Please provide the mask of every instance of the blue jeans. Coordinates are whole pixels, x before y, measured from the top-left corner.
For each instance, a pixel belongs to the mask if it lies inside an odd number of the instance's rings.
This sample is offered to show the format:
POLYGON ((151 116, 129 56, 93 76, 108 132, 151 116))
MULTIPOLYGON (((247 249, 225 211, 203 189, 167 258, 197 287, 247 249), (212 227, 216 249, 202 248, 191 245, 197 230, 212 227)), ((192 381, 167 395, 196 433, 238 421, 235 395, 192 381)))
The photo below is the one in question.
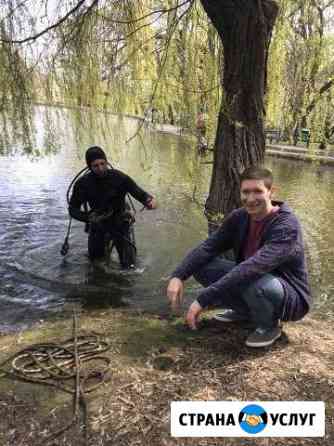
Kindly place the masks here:
MULTIPOLYGON (((270 274, 266 274, 251 284, 244 286, 240 286, 234 293, 222 294, 219 306, 226 309, 232 309, 254 323, 256 327, 269 328, 277 326, 278 321, 281 317, 283 309, 285 295, 283 286, 278 278, 270 274)), ((221 278, 234 268, 236 263, 221 257, 217 257, 206 265, 198 272, 194 274, 194 278, 205 287, 207 287, 221 278)))

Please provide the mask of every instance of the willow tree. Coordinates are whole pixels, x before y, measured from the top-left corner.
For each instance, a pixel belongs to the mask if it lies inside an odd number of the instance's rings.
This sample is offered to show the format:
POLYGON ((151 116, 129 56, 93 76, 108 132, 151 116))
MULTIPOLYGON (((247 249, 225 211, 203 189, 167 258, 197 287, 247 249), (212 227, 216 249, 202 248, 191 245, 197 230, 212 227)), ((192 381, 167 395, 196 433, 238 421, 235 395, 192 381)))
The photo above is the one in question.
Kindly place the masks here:
POLYGON ((332 111, 332 95, 334 84, 333 35, 333 19, 331 10, 334 4, 333 0, 280 0, 280 12, 276 23, 270 52, 268 77, 269 85, 267 97, 267 116, 269 120, 268 125, 282 129, 285 135, 293 141, 294 127, 308 127, 311 131, 311 136, 314 141, 321 141, 330 139, 330 122, 332 111))
MULTIPOLYGON (((28 69, 27 65, 17 49, 11 45, 0 45, 0 113, 2 117, 0 125, 0 153, 3 153, 9 145, 15 145, 22 135, 31 135, 32 131, 32 115, 30 105, 30 93, 33 80, 32 71, 28 69)), ((6 32, 1 26, 0 33, 5 38, 6 32)), ((30 139, 28 136, 25 141, 27 147, 30 146, 30 139)))
POLYGON ((219 217, 232 210, 239 202, 239 174, 247 166, 262 163, 264 159, 265 145, 263 129, 264 107, 264 98, 266 87, 266 74, 269 45, 273 28, 278 11, 278 5, 273 0, 222 0, 218 2, 214 0, 201 0, 202 5, 215 27, 222 41, 224 49, 224 66, 222 78, 224 93, 224 98, 220 109, 215 144, 213 169, 209 196, 206 205, 207 216, 219 217))
MULTIPOLYGON (((270 39, 278 9, 274 0, 78 0, 74 2, 70 0, 59 2, 58 18, 54 19, 55 14, 54 1, 41 0, 29 9, 28 2, 0 0, 0 4, 3 8, 2 25, 5 29, 5 38, 1 39, 3 48, 21 49, 20 44, 32 46, 48 35, 46 56, 52 61, 47 76, 58 71, 71 86, 69 94, 73 93, 75 82, 80 99, 79 104, 88 104, 99 96, 100 85, 105 82, 108 60, 112 60, 117 70, 111 71, 113 78, 124 81, 129 74, 133 77, 136 72, 140 78, 157 67, 157 81, 169 83, 163 71, 168 64, 168 52, 177 46, 173 39, 182 22, 200 4, 217 32, 223 45, 224 61, 218 76, 221 80, 224 92, 219 112, 214 151, 214 162, 209 196, 206 206, 208 219, 220 217, 239 204, 239 173, 247 166, 263 162, 265 148, 263 130, 264 108, 264 96, 266 88, 266 71, 270 39), (143 41, 135 45, 133 40, 146 33, 146 39, 151 39, 153 31, 158 30, 163 53, 158 51, 155 63, 147 63, 147 57, 152 48, 143 41), (43 17, 48 15, 50 23, 43 29, 38 29, 39 18, 36 7, 38 3, 43 17), (136 46, 140 63, 134 63, 132 55, 136 46), (164 32, 159 31, 164 22, 166 26, 164 32)), ((193 19, 184 25, 180 48, 184 50, 185 64, 176 71, 185 79, 202 57, 202 75, 205 69, 203 45, 198 45, 197 58, 187 50, 192 39, 190 32, 194 35, 198 30, 193 27, 193 19)), ((205 76, 194 76, 200 87, 205 87, 205 76)), ((159 82, 152 87, 151 102, 158 92, 159 82)), ((213 40, 210 34, 208 41, 211 49, 213 40)), ((135 84, 133 90, 143 90, 135 84)), ((131 91, 129 82, 125 87, 131 91)), ((209 51, 210 58, 214 52, 209 51)), ((210 76, 211 81, 216 76, 210 76)), ((210 29, 205 25, 204 30, 210 29)))

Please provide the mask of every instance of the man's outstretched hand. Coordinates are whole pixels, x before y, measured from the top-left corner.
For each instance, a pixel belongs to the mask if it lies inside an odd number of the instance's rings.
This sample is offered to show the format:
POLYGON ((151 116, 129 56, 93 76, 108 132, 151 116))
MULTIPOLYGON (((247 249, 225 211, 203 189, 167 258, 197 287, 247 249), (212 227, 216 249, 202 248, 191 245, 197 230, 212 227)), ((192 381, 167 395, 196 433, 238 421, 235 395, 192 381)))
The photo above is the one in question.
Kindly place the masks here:
MULTIPOLYGON (((184 286, 183 281, 178 278, 172 278, 168 284, 167 293, 168 298, 173 311, 178 310, 183 300, 184 286)), ((195 330, 197 329, 198 321, 199 316, 203 309, 200 304, 196 301, 194 301, 189 308, 186 317, 186 321, 190 329, 195 330)))
POLYGON ((172 278, 169 282, 167 289, 167 295, 171 306, 174 311, 178 309, 182 303, 183 299, 184 288, 183 281, 177 278, 172 278))
POLYGON ((190 306, 187 313, 186 317, 186 321, 190 329, 195 330, 197 330, 198 326, 198 319, 200 314, 203 310, 203 309, 200 304, 196 301, 194 301, 190 306))
POLYGON ((151 198, 146 202, 145 207, 150 210, 156 209, 157 207, 157 202, 155 198, 153 197, 151 198))

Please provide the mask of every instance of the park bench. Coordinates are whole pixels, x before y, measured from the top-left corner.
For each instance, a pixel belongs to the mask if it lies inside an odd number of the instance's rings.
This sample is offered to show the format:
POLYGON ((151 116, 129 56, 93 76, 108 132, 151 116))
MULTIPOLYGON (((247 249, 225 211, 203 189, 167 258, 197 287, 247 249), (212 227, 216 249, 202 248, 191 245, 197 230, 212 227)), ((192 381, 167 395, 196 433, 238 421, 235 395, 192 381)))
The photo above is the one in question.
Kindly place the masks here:
POLYGON ((279 142, 281 138, 281 134, 279 129, 265 129, 264 132, 265 137, 266 141, 268 139, 270 144, 272 144, 272 142, 279 142))

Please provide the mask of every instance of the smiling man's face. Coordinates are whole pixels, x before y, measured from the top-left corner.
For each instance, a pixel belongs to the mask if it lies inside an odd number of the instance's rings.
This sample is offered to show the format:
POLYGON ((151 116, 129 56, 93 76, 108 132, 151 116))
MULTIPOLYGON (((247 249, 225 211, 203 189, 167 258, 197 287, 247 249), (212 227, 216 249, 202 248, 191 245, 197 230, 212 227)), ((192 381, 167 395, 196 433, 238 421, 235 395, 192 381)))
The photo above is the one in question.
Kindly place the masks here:
POLYGON ((265 217, 271 212, 272 208, 271 198, 272 194, 272 188, 268 188, 265 184, 263 180, 248 179, 242 181, 241 186, 241 201, 243 206, 251 217, 256 220, 260 220, 265 217))

